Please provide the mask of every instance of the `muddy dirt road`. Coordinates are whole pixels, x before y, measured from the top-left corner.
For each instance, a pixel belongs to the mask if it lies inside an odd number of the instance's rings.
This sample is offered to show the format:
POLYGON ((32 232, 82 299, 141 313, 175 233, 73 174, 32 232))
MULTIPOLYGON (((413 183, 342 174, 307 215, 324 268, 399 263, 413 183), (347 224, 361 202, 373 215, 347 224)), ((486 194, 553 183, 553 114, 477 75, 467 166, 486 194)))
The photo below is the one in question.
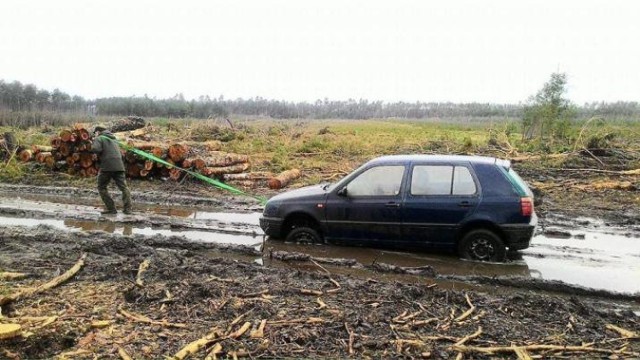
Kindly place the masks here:
POLYGON ((566 216, 550 215, 544 219, 529 249, 512 254, 507 264, 486 264, 461 260, 452 254, 414 253, 376 249, 292 244, 271 240, 263 241, 263 233, 258 224, 259 208, 229 203, 223 208, 218 206, 195 208, 145 203, 137 204, 136 215, 108 217, 100 216, 100 204, 98 198, 81 198, 56 195, 48 195, 0 191, 0 226, 18 225, 27 226, 46 224, 62 230, 77 231, 101 230, 110 233, 129 235, 138 234, 145 235, 184 236, 187 240, 251 246, 259 249, 264 246, 266 250, 308 254, 315 257, 356 260, 360 264, 384 263, 404 267, 432 266, 440 280, 501 285, 496 279, 509 278, 510 286, 571 292, 575 290, 587 294, 592 289, 594 294, 605 295, 610 292, 612 297, 640 297, 640 276, 640 226, 611 226, 598 219, 582 218, 571 219, 566 216))
POLYGON ((518 357, 518 351, 545 357, 589 357, 620 358, 640 356, 640 228, 636 225, 622 225, 590 218, 545 214, 531 248, 511 256, 507 264, 486 264, 462 261, 450 254, 412 253, 375 249, 290 244, 264 239, 257 222, 260 207, 250 200, 135 192, 136 215, 99 216, 99 198, 92 190, 1 185, 0 194, 0 270, 25 273, 26 278, 2 281, 2 296, 41 284, 71 268, 83 254, 87 254, 82 269, 67 283, 43 293, 14 300, 2 306, 2 323, 21 323, 23 336, 1 342, 0 358, 50 358, 64 353, 66 357, 91 358, 95 355, 112 357, 157 358, 168 356, 183 358, 179 351, 193 341, 209 336, 194 358, 255 357, 365 358, 398 357, 452 358, 459 354, 469 358, 518 357), (139 268, 146 259, 150 265, 141 277, 139 268))

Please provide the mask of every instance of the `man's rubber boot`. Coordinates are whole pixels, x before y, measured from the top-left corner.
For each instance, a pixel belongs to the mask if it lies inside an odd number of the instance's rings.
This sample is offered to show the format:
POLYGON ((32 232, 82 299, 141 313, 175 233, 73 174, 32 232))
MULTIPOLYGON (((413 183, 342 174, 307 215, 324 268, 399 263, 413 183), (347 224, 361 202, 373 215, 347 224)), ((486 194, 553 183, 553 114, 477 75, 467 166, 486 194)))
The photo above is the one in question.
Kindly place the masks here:
POLYGON ((124 214, 129 215, 133 214, 133 211, 130 209, 127 209, 123 210, 123 212, 124 214))

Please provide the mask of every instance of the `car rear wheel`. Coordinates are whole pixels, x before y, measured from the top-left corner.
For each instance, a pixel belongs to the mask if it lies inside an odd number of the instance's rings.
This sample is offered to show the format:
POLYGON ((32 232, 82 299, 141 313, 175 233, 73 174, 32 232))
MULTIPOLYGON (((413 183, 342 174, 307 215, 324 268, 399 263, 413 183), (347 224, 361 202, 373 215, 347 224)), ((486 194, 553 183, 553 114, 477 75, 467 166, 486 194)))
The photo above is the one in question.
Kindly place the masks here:
POLYGON ((492 231, 484 229, 479 229, 468 232, 462 239, 459 245, 459 252, 461 257, 469 260, 488 261, 496 262, 500 261, 504 261, 506 254, 506 249, 503 241, 492 231))
POLYGON ((308 227, 297 227, 290 231, 286 237, 285 241, 289 242, 304 243, 314 244, 315 243, 323 243, 322 238, 317 231, 312 228, 308 227))

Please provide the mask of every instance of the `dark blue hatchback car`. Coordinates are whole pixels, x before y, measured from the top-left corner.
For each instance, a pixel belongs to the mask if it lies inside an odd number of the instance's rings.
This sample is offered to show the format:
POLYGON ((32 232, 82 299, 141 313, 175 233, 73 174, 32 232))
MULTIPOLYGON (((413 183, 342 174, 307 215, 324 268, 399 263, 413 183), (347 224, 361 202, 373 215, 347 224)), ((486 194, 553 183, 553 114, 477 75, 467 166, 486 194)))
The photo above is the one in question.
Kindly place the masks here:
POLYGON ((382 157, 371 160, 337 183, 311 186, 287 192, 273 197, 267 203, 259 223, 268 236, 295 242, 325 242, 411 249, 420 248, 434 248, 457 251, 463 258, 487 261, 503 261, 507 248, 514 250, 524 249, 529 246, 537 221, 534 209, 533 192, 511 167, 509 161, 489 157, 422 155, 399 155, 382 157))

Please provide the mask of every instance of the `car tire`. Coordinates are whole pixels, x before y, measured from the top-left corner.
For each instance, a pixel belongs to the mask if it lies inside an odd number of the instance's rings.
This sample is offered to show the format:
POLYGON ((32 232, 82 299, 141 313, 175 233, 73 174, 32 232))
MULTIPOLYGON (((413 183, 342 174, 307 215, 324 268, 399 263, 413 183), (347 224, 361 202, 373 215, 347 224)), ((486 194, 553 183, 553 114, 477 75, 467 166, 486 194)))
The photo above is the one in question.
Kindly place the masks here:
POLYGON ((285 241, 288 242, 303 243, 307 243, 314 244, 323 243, 322 238, 318 232, 312 228, 308 227, 298 227, 293 229, 292 229, 286 237, 285 241))
POLYGON ((484 229, 476 229, 478 230, 473 230, 464 235, 459 244, 459 253, 462 258, 470 260, 482 261, 499 262, 504 261, 506 254, 506 248, 501 238, 492 231, 484 229))

